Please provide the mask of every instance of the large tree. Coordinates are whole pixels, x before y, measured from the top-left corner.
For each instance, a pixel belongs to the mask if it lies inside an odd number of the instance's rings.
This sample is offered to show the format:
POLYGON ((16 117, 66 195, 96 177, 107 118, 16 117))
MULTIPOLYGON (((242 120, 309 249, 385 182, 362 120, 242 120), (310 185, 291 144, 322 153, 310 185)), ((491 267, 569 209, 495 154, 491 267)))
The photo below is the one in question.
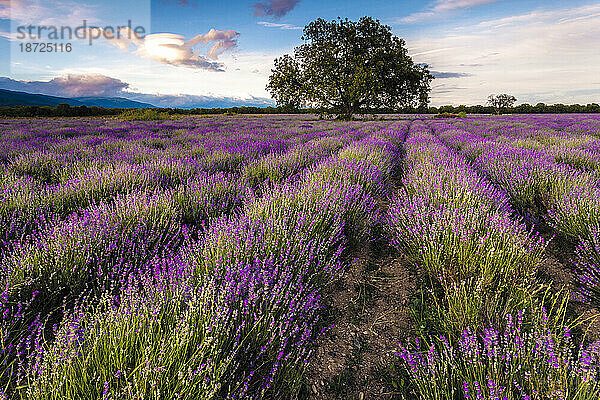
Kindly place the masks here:
POLYGON ((496 95, 492 94, 488 98, 488 104, 495 109, 496 114, 501 114, 505 109, 513 107, 514 103, 518 100, 514 96, 507 94, 500 94, 496 95))
POLYGON ((327 21, 319 19, 308 24, 304 29, 302 38, 306 43, 295 48, 293 56, 287 55, 275 60, 275 66, 269 79, 267 89, 280 106, 288 107, 309 106, 327 109, 345 118, 350 118, 362 109, 390 109, 394 110, 405 107, 427 107, 430 83, 433 78, 428 69, 427 65, 415 64, 409 56, 403 40, 393 35, 389 27, 369 17, 363 17, 358 22, 342 19, 327 21))

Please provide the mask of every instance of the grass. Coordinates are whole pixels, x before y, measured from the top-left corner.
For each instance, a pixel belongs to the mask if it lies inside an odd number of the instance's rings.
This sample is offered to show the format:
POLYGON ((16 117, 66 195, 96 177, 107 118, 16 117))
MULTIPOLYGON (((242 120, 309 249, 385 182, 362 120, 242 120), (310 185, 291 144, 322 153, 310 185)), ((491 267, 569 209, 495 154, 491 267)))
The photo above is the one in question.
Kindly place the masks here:
POLYGON ((131 109, 123 112, 117 116, 117 119, 124 121, 155 121, 175 119, 176 117, 166 112, 160 112, 154 109, 131 109))

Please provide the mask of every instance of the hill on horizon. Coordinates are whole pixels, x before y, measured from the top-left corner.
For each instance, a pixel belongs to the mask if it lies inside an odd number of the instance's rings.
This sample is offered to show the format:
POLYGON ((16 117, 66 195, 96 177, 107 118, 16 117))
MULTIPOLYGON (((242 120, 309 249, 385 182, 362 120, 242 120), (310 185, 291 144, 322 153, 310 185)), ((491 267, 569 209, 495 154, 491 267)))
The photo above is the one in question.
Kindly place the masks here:
POLYGON ((156 106, 150 104, 119 97, 78 97, 72 98, 30 93, 19 91, 0 89, 0 106, 8 107, 17 106, 47 106, 54 107, 62 103, 72 106, 94 106, 106 108, 155 108, 156 106))

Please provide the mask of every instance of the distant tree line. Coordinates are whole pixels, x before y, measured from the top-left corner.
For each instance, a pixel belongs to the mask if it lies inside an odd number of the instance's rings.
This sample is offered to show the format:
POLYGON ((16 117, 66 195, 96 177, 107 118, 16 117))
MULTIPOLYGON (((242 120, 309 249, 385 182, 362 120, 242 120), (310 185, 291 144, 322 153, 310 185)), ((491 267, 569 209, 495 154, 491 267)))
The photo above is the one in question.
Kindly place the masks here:
MULTIPOLYGON (((56 107, 42 106, 26 106, 0 107, 0 117, 5 118, 34 117, 82 117, 105 116, 116 116, 129 109, 119 108, 105 108, 93 106, 70 106, 66 104, 60 104, 56 107)), ((285 107, 245 107, 184 109, 178 108, 155 108, 157 112, 175 115, 251 114, 322 114, 324 110, 312 108, 292 109, 285 107)), ((436 114, 440 113, 457 114, 461 113, 472 114, 496 114, 494 106, 482 105, 467 106, 463 105, 455 106, 447 105, 438 107, 416 108, 411 107, 395 109, 361 109, 359 113, 366 114, 436 114)), ((594 103, 585 105, 575 104, 569 105, 559 104, 547 105, 543 103, 532 105, 526 103, 505 109, 505 113, 522 114, 569 113, 600 113, 600 104, 594 103)))
POLYGON ((33 106, 27 105, 4 107, 0 107, 0 117, 79 117, 100 116, 119 115, 124 109, 110 109, 94 106, 75 106, 73 107, 67 104, 60 104, 55 107, 47 106, 33 106))
MULTIPOLYGON (((538 103, 535 105, 524 103, 515 106, 506 108, 503 112, 507 113, 520 114, 534 114, 557 113, 600 113, 600 104, 594 103, 585 105, 575 104, 570 105, 560 104, 555 104, 549 105, 542 103, 538 103)), ((495 114, 497 111, 494 106, 482 105, 467 106, 463 105, 457 106, 451 106, 447 106, 433 107, 429 107, 428 113, 457 113, 464 112, 468 114, 495 114)))
MULTIPOLYGON (((67 104, 60 104, 56 107, 44 106, 22 106, 0 107, 0 117, 8 118, 29 117, 82 117, 105 116, 117 116, 128 110, 133 110, 129 108, 106 108, 94 106, 71 106, 67 104)), ((192 109, 170 108, 152 108, 159 113, 167 113, 175 115, 199 115, 222 114, 278 114, 289 113, 290 111, 275 107, 245 107, 215 108, 198 108, 192 109)), ((294 113, 306 114, 316 112, 313 110, 304 109, 300 110, 290 110, 294 113)))

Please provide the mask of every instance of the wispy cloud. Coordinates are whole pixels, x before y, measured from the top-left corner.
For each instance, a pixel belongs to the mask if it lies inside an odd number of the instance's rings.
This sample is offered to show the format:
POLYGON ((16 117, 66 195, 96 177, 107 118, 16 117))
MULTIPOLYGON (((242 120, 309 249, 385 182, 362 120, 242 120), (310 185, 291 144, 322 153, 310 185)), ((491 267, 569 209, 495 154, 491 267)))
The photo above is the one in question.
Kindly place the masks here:
POLYGON ((467 8, 498 1, 499 0, 437 0, 433 5, 424 11, 411 14, 398 20, 401 23, 413 23, 420 22, 425 20, 443 15, 455 10, 467 8))
POLYGON ((254 16, 268 16, 276 18, 280 18, 284 16, 292 10, 301 0, 267 0, 256 3, 252 6, 254 9, 254 16))
POLYGON ((259 21, 258 24, 266 27, 282 29, 283 30, 302 30, 303 28, 304 27, 296 26, 291 24, 283 23, 275 23, 264 21, 259 21))
POLYGON ((96 23, 100 21, 96 18, 97 8, 88 4, 83 4, 80 2, 64 0, 51 0, 43 2, 39 0, 0 0, 0 19, 8 19, 19 24, 30 24, 44 26, 54 25, 55 26, 63 26, 68 25, 73 26, 81 24, 84 19, 89 23, 96 23))
POLYGON ((517 25, 527 23, 532 23, 537 24, 545 22, 550 22, 563 25, 591 19, 597 19, 600 15, 600 4, 591 5, 573 8, 557 10, 537 10, 524 14, 501 18, 481 22, 475 26, 482 28, 498 28, 517 25))
POLYGON ((8 78, 0 78, 0 88, 9 90, 22 91, 32 93, 63 97, 83 97, 87 96, 102 97, 113 97, 122 95, 122 92, 129 87, 129 84, 118 79, 99 74, 70 74, 68 75, 54 78, 48 81, 21 81, 8 78))
POLYGON ((133 46, 136 54, 144 58, 152 59, 163 64, 216 71, 224 71, 224 65, 216 61, 223 53, 236 47, 239 33, 233 30, 223 31, 212 29, 207 34, 199 34, 188 40, 182 35, 170 33, 163 33, 149 34, 142 38, 133 34, 129 28, 123 28, 121 38, 106 40, 123 51, 129 51, 133 46), (196 47, 200 45, 212 44, 206 55, 202 55, 196 47))
POLYGON ((448 11, 463 8, 467 8, 483 4, 494 2, 499 0, 438 0, 436 4, 433 8, 434 11, 448 11))
POLYGON ((447 84, 441 83, 443 84, 437 84, 432 86, 433 92, 434 90, 436 94, 456 94, 457 91, 462 91, 467 89, 466 87, 462 87, 455 85, 447 84))
POLYGON ((469 73, 455 72, 445 72, 433 71, 432 69, 431 74, 437 79, 460 78, 471 76, 471 74, 469 73))
POLYGON ((197 5, 196 3, 189 0, 163 0, 161 4, 165 5, 170 4, 174 4, 178 6, 186 7, 188 6, 197 7, 197 5))
POLYGON ((453 47, 447 47, 443 48, 431 49, 430 50, 419 51, 417 52, 412 54, 413 57, 416 56, 428 55, 429 54, 444 52, 452 51, 455 48, 453 47))
POLYGON ((484 102, 489 93, 507 92, 515 95, 520 101, 537 102, 597 102, 597 97, 575 90, 588 89, 595 78, 600 75, 600 4, 588 6, 543 10, 487 20, 479 23, 450 30, 443 35, 436 31, 435 35, 428 36, 420 32, 418 36, 406 38, 415 61, 429 64, 439 71, 453 71, 470 74, 460 78, 460 91, 449 86, 433 87, 431 100, 436 104, 471 104, 484 102))

